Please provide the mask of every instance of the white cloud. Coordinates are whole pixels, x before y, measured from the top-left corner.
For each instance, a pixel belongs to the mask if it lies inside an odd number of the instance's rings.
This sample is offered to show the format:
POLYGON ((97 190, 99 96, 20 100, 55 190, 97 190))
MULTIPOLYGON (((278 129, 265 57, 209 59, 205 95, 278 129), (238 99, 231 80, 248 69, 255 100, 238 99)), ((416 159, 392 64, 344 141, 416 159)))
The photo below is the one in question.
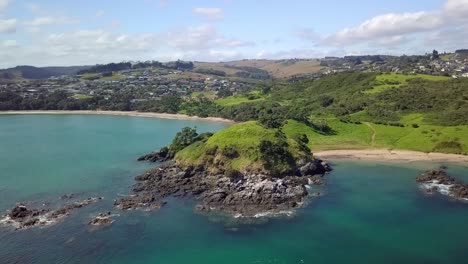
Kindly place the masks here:
POLYGON ((447 49, 456 47, 460 48, 464 47, 466 42, 464 36, 468 36, 468 27, 464 26, 468 21, 468 0, 446 0, 439 10, 423 10, 418 12, 406 13, 392 13, 379 15, 369 19, 353 27, 346 28, 333 34, 325 35, 320 35, 311 29, 304 29, 296 32, 296 36, 313 44, 320 47, 334 46, 359 48, 368 52, 378 50, 391 52, 400 51, 424 52, 433 48, 447 49))
POLYGON ((9 0, 0 0, 0 12, 2 12, 7 8, 11 1, 9 0))
POLYGON ((16 47, 20 46, 18 45, 16 40, 5 40, 1 42, 1 46, 6 48, 10 48, 16 47))
POLYGON ((66 24, 70 24, 75 23, 78 21, 65 17, 52 17, 49 16, 45 17, 39 17, 29 21, 24 21, 24 25, 28 27, 38 27, 54 25, 66 24))
POLYGON ((16 51, 12 41, 9 47, 0 48, 0 67, 9 67, 17 64, 32 65, 77 65, 116 62, 124 60, 145 60, 152 59, 165 61, 177 59, 218 61, 241 58, 240 48, 255 44, 232 38, 223 37, 213 26, 201 26, 184 28, 173 31, 157 33, 137 33, 133 34, 115 33, 115 29, 81 30, 77 31, 44 35, 31 35, 34 45, 21 45, 21 52, 16 51))
POLYGON ((468 18, 468 0, 447 0, 446 4, 445 2, 444 10, 443 10, 447 17, 451 18, 455 17, 456 19, 467 20, 468 18))
POLYGON ((328 36, 323 39, 323 42, 328 44, 337 45, 352 44, 364 41, 375 40, 381 38, 390 38, 404 35, 424 32, 433 30, 443 25, 443 20, 437 13, 421 11, 423 12, 396 14, 389 14, 377 16, 364 22, 357 27, 347 28, 335 34, 328 36))
POLYGON ((224 13, 222 9, 218 8, 214 8, 198 7, 193 10, 194 13, 206 19, 211 20, 222 20, 224 17, 224 13))
POLYGON ((5 20, 0 20, 0 33, 14 33, 16 32, 17 20, 15 19, 7 19, 5 20))
POLYGON ((254 45, 254 43, 231 38, 227 38, 220 35, 214 27, 207 25, 209 26, 190 27, 180 30, 167 33, 167 40, 169 45, 177 49, 186 50, 200 50, 214 48, 218 47, 231 48, 236 48, 250 46, 254 45))

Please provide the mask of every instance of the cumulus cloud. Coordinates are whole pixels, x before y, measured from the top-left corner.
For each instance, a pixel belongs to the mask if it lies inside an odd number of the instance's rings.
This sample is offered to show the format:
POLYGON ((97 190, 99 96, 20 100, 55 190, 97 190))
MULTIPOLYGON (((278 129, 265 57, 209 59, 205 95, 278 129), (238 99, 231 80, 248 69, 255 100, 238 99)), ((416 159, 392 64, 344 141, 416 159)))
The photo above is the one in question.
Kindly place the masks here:
POLYGON ((167 40, 169 45, 177 49, 188 50, 200 50, 214 48, 219 47, 230 48, 234 48, 250 46, 255 44, 251 42, 247 42, 240 40, 232 38, 227 38, 223 36, 218 33, 215 27, 207 25, 203 26, 195 27, 189 27, 185 29, 180 30, 167 33, 167 40))
POLYGON ((34 45, 21 46, 21 52, 13 52, 13 45, 0 49, 0 67, 15 66, 10 63, 21 64, 44 65, 71 65, 105 63, 126 60, 143 60, 154 59, 163 61, 176 59, 199 60, 223 60, 241 57, 239 48, 254 44, 237 39, 224 37, 212 26, 201 26, 199 27, 189 27, 167 32, 153 33, 135 33, 131 34, 117 33, 112 30, 97 29, 93 30, 81 30, 70 32, 49 34, 45 36, 35 36, 34 45))
POLYGON ((464 20, 468 20, 468 0, 447 0, 444 7, 444 12, 448 18, 454 18, 464 20))
POLYGON ((15 19, 7 19, 5 20, 0 20, 0 33, 12 33, 16 32, 17 20, 15 19))
POLYGON ((415 13, 389 14, 377 16, 355 27, 345 29, 333 35, 326 37, 322 40, 326 43, 334 45, 353 44, 363 41, 372 40, 376 40, 380 38, 385 38, 400 37, 404 35, 423 32, 430 31, 443 25, 443 19, 438 14, 430 12, 417 12, 415 13))
POLYGON ((214 8, 198 7, 199 8, 194 8, 193 12, 197 15, 209 20, 222 20, 224 17, 224 13, 222 9, 218 8, 214 8))
POLYGON ((413 45, 413 51, 419 51, 425 47, 434 48, 438 47, 443 48, 463 45, 466 43, 462 37, 468 35, 468 28, 464 26, 468 21, 468 0, 446 0, 439 10, 425 10, 417 12, 397 13, 382 14, 369 19, 355 26, 343 29, 335 33, 327 35, 320 35, 311 29, 303 29, 295 34, 300 38, 310 42, 317 46, 326 46, 349 47, 358 46, 362 48, 367 45, 368 49, 378 47, 390 49, 397 47, 402 50, 408 48, 408 45, 413 45), (446 39, 457 40, 450 43, 446 39))

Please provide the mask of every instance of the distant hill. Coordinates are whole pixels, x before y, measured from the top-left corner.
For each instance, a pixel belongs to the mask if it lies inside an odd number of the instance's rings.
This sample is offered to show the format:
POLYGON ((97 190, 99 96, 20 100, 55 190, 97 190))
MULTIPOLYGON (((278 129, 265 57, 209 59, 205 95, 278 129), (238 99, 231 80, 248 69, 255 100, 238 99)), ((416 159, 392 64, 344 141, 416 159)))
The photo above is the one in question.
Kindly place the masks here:
POLYGON ((90 66, 80 66, 58 67, 45 67, 23 66, 17 66, 17 67, 0 70, 0 79, 6 79, 10 80, 15 79, 45 79, 49 78, 53 76, 70 75, 74 75, 78 73, 78 71, 83 70, 90 68, 90 66))
POLYGON ((243 69, 253 68, 267 72, 272 77, 276 79, 282 78, 286 78, 297 75, 307 74, 319 72, 322 68, 318 59, 296 59, 274 60, 263 60, 245 60, 226 62, 213 63, 197 62, 195 64, 195 69, 211 69, 224 72, 228 75, 234 76, 244 71, 243 69))

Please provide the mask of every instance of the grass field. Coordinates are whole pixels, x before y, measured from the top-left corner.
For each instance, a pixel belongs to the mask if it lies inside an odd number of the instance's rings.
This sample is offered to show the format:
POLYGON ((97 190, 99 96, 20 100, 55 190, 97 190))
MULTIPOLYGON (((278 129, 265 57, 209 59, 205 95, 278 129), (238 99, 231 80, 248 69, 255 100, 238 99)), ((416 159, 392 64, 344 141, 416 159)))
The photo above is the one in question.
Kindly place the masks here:
POLYGON ((246 95, 236 95, 216 100, 215 101, 216 104, 223 106, 232 106, 237 105, 243 103, 251 103, 255 102, 264 101, 265 99, 266 98, 262 96, 259 91, 254 91, 246 95))
POLYGON ((301 123, 294 121, 290 121, 284 126, 283 131, 290 137, 301 134, 306 134, 310 141, 309 145, 313 151, 339 149, 389 148, 390 149, 402 149, 429 152, 438 152, 460 154, 468 154, 468 126, 455 126, 449 127, 429 125, 422 122, 422 115, 410 115, 403 118, 404 127, 397 127, 373 124, 369 123, 365 124, 356 124, 344 123, 334 119, 327 119, 328 125, 333 129, 335 133, 330 135, 321 134, 301 123), (413 128, 413 124, 418 125, 413 128))
POLYGON ((75 94, 74 93, 73 98, 78 99, 88 99, 93 97, 93 96, 81 94, 75 94))
POLYGON ((382 92, 388 89, 392 89, 400 87, 403 85, 407 84, 408 81, 412 79, 421 78, 426 80, 435 81, 439 81, 450 80, 450 77, 439 76, 425 75, 421 74, 407 75, 401 74, 391 73, 389 74, 381 74, 376 77, 376 85, 371 90, 365 91, 365 93, 374 94, 382 92))

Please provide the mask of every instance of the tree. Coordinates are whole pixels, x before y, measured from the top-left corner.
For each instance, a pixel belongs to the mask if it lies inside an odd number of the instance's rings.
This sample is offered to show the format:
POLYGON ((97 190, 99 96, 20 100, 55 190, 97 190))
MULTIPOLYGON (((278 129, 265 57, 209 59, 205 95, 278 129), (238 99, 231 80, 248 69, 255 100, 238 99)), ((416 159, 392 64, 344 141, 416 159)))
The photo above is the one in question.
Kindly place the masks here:
POLYGON ((181 131, 177 133, 171 144, 169 148, 170 150, 171 155, 175 155, 178 152, 195 142, 198 136, 198 134, 195 128, 186 127, 181 130, 181 131))
POLYGON ((437 50, 433 50, 432 55, 431 59, 432 58, 434 60, 436 60, 440 58, 439 53, 437 50))

